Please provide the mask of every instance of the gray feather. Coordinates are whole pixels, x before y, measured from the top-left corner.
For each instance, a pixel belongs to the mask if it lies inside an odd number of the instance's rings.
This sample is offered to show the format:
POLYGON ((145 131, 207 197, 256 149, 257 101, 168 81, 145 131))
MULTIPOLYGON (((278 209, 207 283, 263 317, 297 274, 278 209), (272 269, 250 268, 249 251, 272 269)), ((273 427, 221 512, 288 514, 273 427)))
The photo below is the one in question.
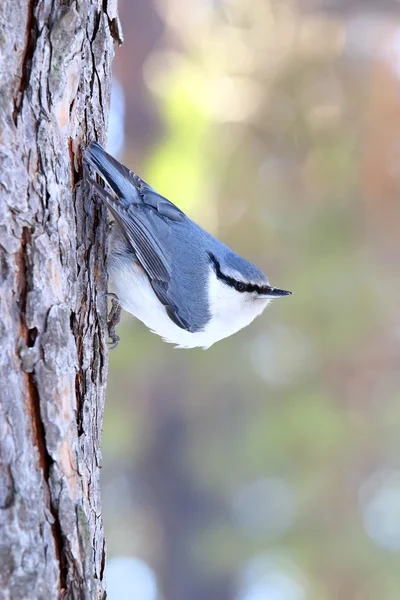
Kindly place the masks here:
POLYGON ((189 250, 192 245, 192 256, 198 265, 202 250, 201 245, 193 245, 193 228, 199 229, 204 236, 208 235, 195 224, 174 204, 156 192, 140 178, 107 154, 97 143, 92 142, 86 151, 85 158, 118 197, 115 198, 94 180, 89 180, 107 206, 114 217, 127 241, 134 251, 138 260, 148 276, 154 291, 171 319, 176 325, 191 332, 200 331, 209 320, 208 301, 206 294, 207 273, 201 273, 193 278, 193 265, 185 256, 181 257, 179 270, 175 262, 172 269, 175 254, 182 241, 189 250), (191 309, 200 299, 202 308, 194 313, 191 309))

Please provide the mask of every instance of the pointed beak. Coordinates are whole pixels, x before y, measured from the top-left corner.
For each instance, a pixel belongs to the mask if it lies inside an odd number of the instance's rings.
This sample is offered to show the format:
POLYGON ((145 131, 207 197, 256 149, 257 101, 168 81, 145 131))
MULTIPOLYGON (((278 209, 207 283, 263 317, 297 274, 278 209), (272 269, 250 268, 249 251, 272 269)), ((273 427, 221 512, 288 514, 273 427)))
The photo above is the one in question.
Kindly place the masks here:
POLYGON ((292 294, 292 292, 272 287, 266 289, 264 293, 259 297, 264 298, 274 298, 286 296, 292 294))

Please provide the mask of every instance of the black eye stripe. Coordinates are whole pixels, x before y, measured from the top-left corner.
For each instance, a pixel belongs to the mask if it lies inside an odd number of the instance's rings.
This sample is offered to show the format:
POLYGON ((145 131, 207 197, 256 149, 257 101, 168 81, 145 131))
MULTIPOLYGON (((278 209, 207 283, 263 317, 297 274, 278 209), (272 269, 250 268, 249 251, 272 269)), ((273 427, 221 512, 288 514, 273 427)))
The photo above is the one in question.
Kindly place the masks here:
POLYGON ((255 291, 260 294, 267 294, 270 290, 270 286, 259 286, 255 284, 247 283, 242 282, 224 274, 221 270, 220 264, 216 258, 212 253, 208 253, 210 260, 213 265, 217 278, 221 280, 225 283, 239 292, 248 292, 250 293, 255 291))

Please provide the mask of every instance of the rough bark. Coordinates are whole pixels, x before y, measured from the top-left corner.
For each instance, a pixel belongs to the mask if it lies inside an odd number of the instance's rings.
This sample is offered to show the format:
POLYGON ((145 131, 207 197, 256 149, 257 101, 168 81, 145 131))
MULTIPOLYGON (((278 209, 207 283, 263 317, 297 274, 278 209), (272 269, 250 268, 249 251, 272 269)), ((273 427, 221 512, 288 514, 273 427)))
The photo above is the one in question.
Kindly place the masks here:
POLYGON ((115 2, 82 0, 2 0, 0 8, 0 429, 0 599, 71 599, 104 598, 105 549, 99 489, 100 441, 108 359, 107 352, 104 251, 107 222, 106 210, 83 195, 81 150, 91 138, 103 141, 107 126, 113 41, 119 35, 115 2))

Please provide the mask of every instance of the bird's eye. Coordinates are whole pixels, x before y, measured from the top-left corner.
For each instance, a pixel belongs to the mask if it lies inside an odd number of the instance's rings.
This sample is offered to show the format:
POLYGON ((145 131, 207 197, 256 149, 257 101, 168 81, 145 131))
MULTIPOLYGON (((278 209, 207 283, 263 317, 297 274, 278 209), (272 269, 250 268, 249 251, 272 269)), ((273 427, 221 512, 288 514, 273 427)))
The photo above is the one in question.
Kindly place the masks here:
POLYGON ((242 282, 236 282, 235 285, 235 289, 239 292, 244 292, 246 288, 246 284, 242 282))

